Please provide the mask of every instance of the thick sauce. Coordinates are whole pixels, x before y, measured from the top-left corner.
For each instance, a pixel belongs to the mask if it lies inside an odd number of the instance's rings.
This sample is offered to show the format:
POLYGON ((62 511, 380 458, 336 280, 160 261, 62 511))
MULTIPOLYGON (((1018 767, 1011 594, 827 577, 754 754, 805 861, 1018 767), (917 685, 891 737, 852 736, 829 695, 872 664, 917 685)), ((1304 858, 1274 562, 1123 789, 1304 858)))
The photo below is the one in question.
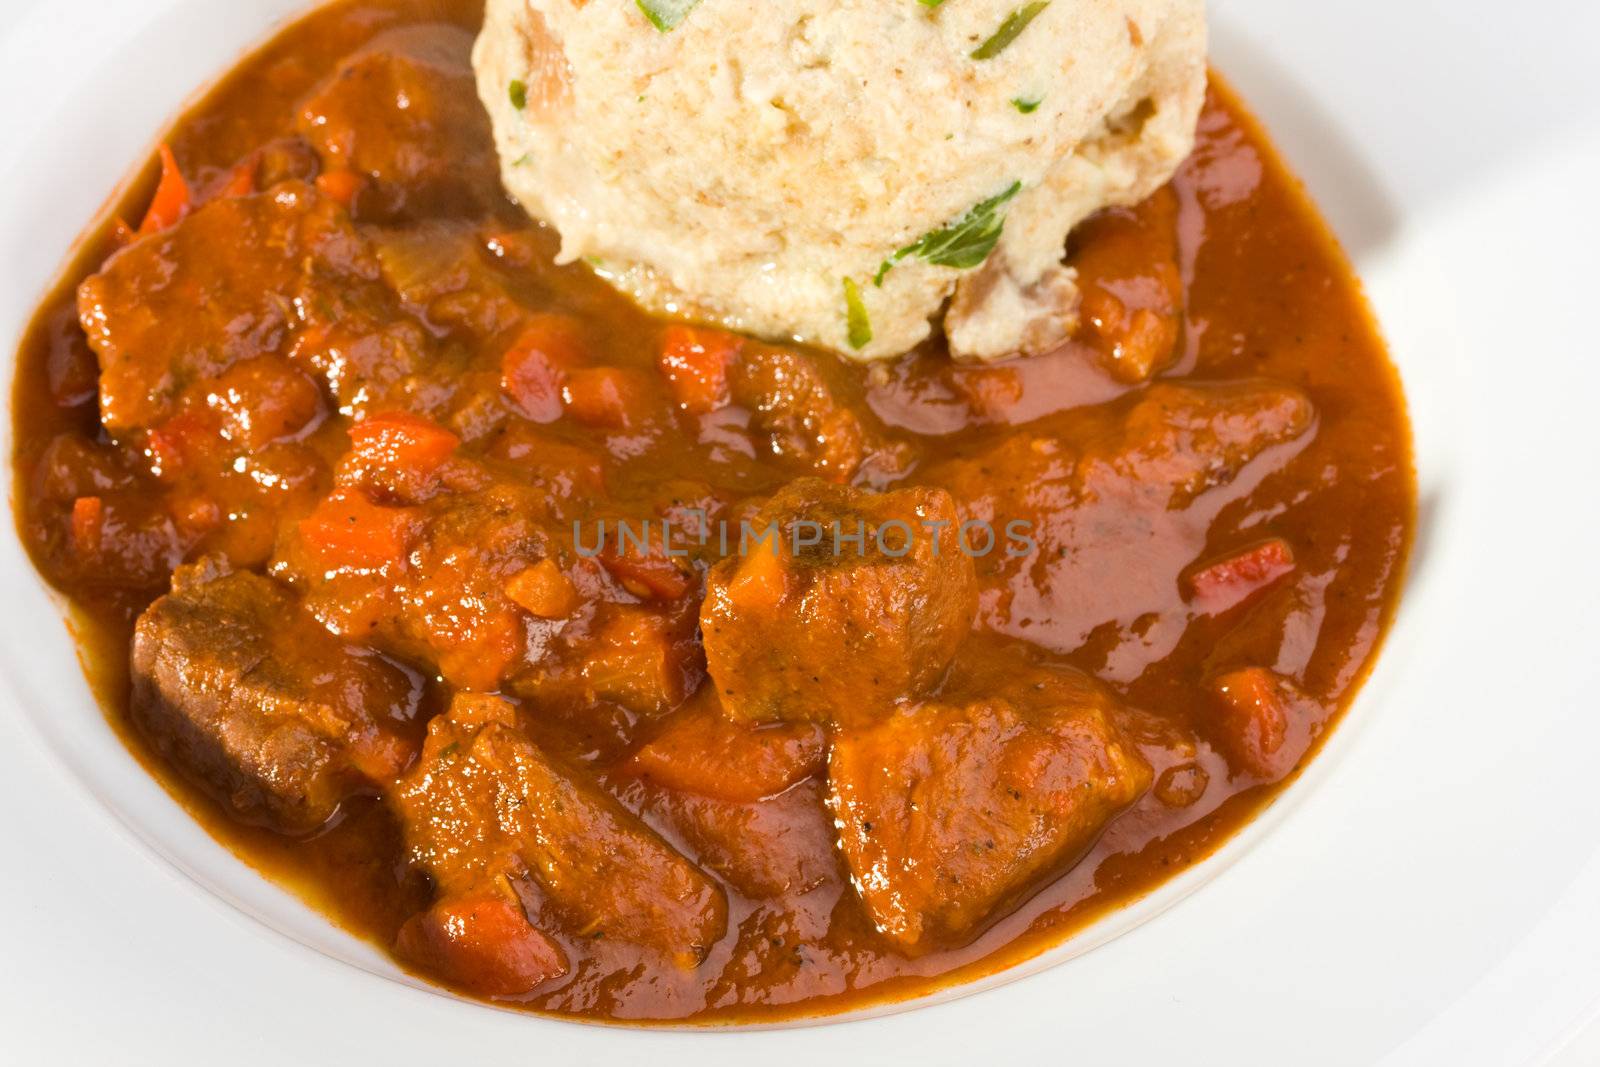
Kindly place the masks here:
MULTIPOLYGON (((523 698, 529 732, 709 870, 728 898, 727 931, 694 967, 664 966, 631 945, 558 935, 573 968, 515 1001, 533 1010, 615 1020, 743 1021, 839 1011, 971 979, 1030 957, 1207 855, 1260 810, 1314 753, 1362 681, 1396 605, 1413 525, 1414 485, 1401 391, 1347 263, 1260 130, 1219 83, 1205 106, 1196 153, 1166 191, 1135 211, 1108 212, 1073 237, 1090 322, 1064 350, 1030 361, 982 368, 954 367, 935 346, 870 370, 804 352, 832 406, 851 418, 844 454, 809 455, 759 402, 743 399, 698 417, 678 408, 656 368, 662 329, 581 266, 551 267, 554 239, 502 198, 490 167, 463 164, 445 179, 394 177, 373 166, 350 210, 363 233, 378 233, 412 285, 401 304, 445 355, 420 373, 417 405, 460 438, 462 454, 537 467, 545 486, 601 473, 603 514, 661 515, 681 499, 736 511, 806 472, 874 488, 931 483, 998 520, 1030 518, 1041 547, 1029 559, 979 558, 979 633, 1091 673, 1151 724, 1141 744, 1156 782, 1076 863, 1015 898, 974 935, 908 953, 873 929, 837 854, 815 777, 763 803, 731 806, 629 774, 624 761, 672 712, 622 694, 580 701, 523 698), (1297 390, 1312 420, 1257 447, 1240 463, 1200 464, 1157 500, 1085 488, 1086 473, 1063 473, 1058 455, 1127 457, 1160 437, 1151 390, 1209 384, 1297 390), (623 374, 554 420, 505 403, 502 385, 507 340, 531 313, 556 310, 583 323, 590 360, 623 374), (1292 714, 1272 760, 1230 741, 1217 681, 1242 670, 1286 687, 1292 714), (1165 327, 1119 329, 1147 307, 1165 327), (1267 544, 1240 569, 1207 567, 1267 544)), ((290 885, 341 925, 386 947, 430 898, 429 881, 405 864, 402 831, 385 799, 355 798, 320 833, 302 839, 243 824, 167 764, 128 719, 128 650, 134 620, 163 592, 178 560, 221 555, 241 569, 294 571, 281 537, 324 496, 351 438, 337 398, 307 401, 318 412, 241 479, 162 470, 164 442, 137 431, 108 434, 97 401, 98 363, 79 324, 75 290, 118 246, 110 226, 88 242, 23 339, 13 400, 18 528, 42 573, 73 602, 75 627, 112 724, 196 818, 266 876, 290 885)), ((290 28, 242 65, 169 133, 175 160, 200 199, 216 196, 258 147, 289 138, 273 165, 308 180, 329 162, 305 151, 302 111, 347 56, 377 37, 461 52, 480 13, 472 0, 358 0, 333 4, 290 28)), ((416 663, 414 700, 394 729, 414 740, 456 688, 495 689, 481 634, 463 631, 468 657, 416 663)), ((118 207, 124 219, 142 215, 154 185, 147 180, 118 207)), ((1000 651, 970 671, 1003 685, 1008 661, 1000 651)), ((647 607, 664 595, 648 574, 629 587, 647 607)), ((457 79, 458 98, 431 103, 471 114, 470 82, 457 79)), ((686 689, 704 676, 691 638, 686 689)), ((697 584, 713 553, 688 572, 697 584)))

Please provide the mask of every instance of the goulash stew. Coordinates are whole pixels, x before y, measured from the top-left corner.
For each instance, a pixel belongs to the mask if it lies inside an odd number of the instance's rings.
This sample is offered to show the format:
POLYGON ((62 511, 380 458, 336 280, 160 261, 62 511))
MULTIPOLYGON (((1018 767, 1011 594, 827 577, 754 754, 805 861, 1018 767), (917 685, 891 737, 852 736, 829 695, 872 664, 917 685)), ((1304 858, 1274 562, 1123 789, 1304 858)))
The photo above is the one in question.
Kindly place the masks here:
POLYGON ((505 198, 468 59, 479 8, 469 0, 355 0, 324 7, 251 57, 172 129, 148 173, 84 247, 24 339, 14 393, 18 527, 41 572, 65 597, 108 716, 143 762, 222 842, 417 973, 460 991, 549 1013, 612 1020, 749 1021, 844 1010, 967 980, 1027 958, 1205 856, 1259 811, 1314 753, 1363 678, 1394 609, 1413 522, 1414 486, 1401 392, 1346 262, 1256 126, 1219 83, 1203 111, 1197 151, 1172 183, 1137 208, 1106 211, 1076 231, 1066 252, 1084 294, 1081 326, 1057 352, 993 365, 954 364, 938 344, 868 368, 817 351, 646 316, 581 264, 553 267, 556 239, 505 198))

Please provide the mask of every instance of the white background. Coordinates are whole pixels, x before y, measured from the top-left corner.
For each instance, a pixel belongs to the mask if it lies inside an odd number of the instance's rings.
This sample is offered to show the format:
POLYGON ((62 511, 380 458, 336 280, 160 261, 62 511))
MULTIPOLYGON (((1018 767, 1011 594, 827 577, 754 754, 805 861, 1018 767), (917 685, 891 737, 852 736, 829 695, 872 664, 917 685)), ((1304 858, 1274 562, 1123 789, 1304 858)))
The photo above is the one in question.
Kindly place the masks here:
MULTIPOLYGON (((1364 276, 1406 378, 1417 424, 1424 507, 1416 566, 1401 622, 1373 683, 1349 724, 1257 841, 1195 895, 1122 939, 1044 974, 952 1004, 873 1021, 779 1033, 699 1034, 601 1031, 497 1013, 377 979, 318 955, 229 908, 152 854, 86 786, 66 722, 82 718, 81 693, 63 680, 60 625, 16 572, 6 574, 0 656, 18 688, 0 694, 0 1063, 597 1062, 789 1062, 831 1054, 855 1062, 959 1062, 1028 1055, 1097 1063, 1440 1064, 1600 1063, 1600 1028, 1586 1027, 1600 1002, 1600 730, 1595 398, 1600 397, 1598 172, 1600 168, 1600 6, 1583 0, 1504 3, 1487 0, 1214 0, 1217 63, 1264 118, 1333 221, 1364 276)), ((186 0, 92 0, 69 11, 53 0, 0 0, 0 145, 0 323, 9 338, 76 229, 144 147, 175 99, 219 67, 251 33, 140 34, 186 0), (100 149, 65 158, 42 149, 65 123, 94 127, 100 149)), ((191 9, 235 9, 239 26, 257 26, 272 0, 193 1, 191 9)), ((160 805, 127 819, 159 839, 160 805)))

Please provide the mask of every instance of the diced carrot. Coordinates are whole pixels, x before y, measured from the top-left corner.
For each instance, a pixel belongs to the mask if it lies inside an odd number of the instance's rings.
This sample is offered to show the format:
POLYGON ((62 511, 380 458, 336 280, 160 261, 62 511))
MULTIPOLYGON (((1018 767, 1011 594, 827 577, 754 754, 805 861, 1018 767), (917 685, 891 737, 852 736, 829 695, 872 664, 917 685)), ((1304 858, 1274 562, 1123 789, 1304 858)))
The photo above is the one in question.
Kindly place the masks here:
POLYGON ((192 199, 191 191, 180 170, 170 146, 164 143, 160 146, 161 174, 155 193, 139 230, 140 235, 158 232, 176 224, 188 210, 192 199))
POLYGON ((151 473, 159 478, 170 479, 177 476, 193 456, 199 455, 216 431, 207 419, 191 410, 178 414, 147 431, 145 442, 145 453, 151 462, 151 473))
POLYGON ((693 414, 706 414, 729 404, 728 368, 743 347, 743 339, 725 331, 674 324, 664 331, 657 365, 667 379, 680 408, 693 414))
POLYGON ((399 932, 396 946, 401 955, 434 974, 480 995, 510 997, 526 994, 545 981, 561 976, 568 968, 563 952, 554 942, 531 925, 519 903, 499 894, 487 892, 445 900, 407 921, 399 932))
POLYGON ((74 502, 71 513, 71 540, 75 551, 81 556, 91 556, 98 552, 101 544, 104 521, 104 503, 102 498, 95 496, 77 497, 74 502))
POLYGON ((789 723, 760 726, 729 721, 720 708, 713 687, 707 686, 681 711, 673 714, 664 731, 636 752, 625 768, 668 788, 697 793, 733 803, 751 803, 781 792, 803 779, 825 771, 827 741, 820 726, 807 723, 789 723))
POLYGON ((578 604, 578 594, 572 582, 553 559, 545 559, 514 576, 507 585, 506 594, 517 605, 538 618, 556 619, 568 617, 578 604))
POLYGON ((408 551, 415 515, 408 509, 382 507, 372 504, 360 491, 340 488, 325 498, 311 514, 299 523, 299 532, 308 549, 317 555, 325 567, 377 568, 402 561, 408 551))
POLYGON ((557 420, 563 412, 563 389, 569 372, 583 365, 587 359, 587 349, 581 325, 569 316, 546 313, 533 316, 502 357, 502 387, 526 417, 535 422, 548 423, 557 420))
POLYGON ((226 180, 218 190, 217 195, 224 198, 248 196, 256 192, 256 173, 259 160, 257 153, 252 153, 249 157, 237 164, 230 172, 226 180))
POLYGON ((401 473, 412 473, 423 476, 431 474, 453 455, 461 440, 452 432, 425 418, 404 411, 392 411, 372 415, 350 429, 353 452, 363 465, 401 473))
POLYGON ((366 183, 365 177, 352 169, 338 168, 321 172, 316 178, 314 184, 320 193, 350 210, 366 183))
POLYGON ((672 561, 661 557, 607 553, 599 557, 607 570, 631 592, 644 599, 675 600, 686 594, 694 584, 693 580, 672 561))
POLYGON ((534 260, 537 254, 534 231, 528 230, 493 230, 483 235, 484 246, 490 253, 510 267, 519 268, 529 266, 534 260))
POLYGON ((567 409, 575 419, 590 425, 618 428, 626 428, 644 420, 648 403, 647 387, 636 373, 623 368, 609 367, 595 367, 576 370, 568 375, 563 394, 567 409))
POLYGON ((1234 607, 1256 592, 1294 571, 1295 561, 1292 547, 1281 538, 1273 538, 1259 543, 1204 567, 1191 575, 1188 582, 1191 598, 1202 610, 1215 614, 1234 607))
POLYGON ((1269 779, 1277 779, 1290 770, 1299 755, 1298 746, 1285 745, 1292 728, 1290 704, 1301 704, 1305 700, 1288 680, 1265 668, 1253 667, 1229 672, 1212 679, 1210 687, 1218 699, 1220 741, 1235 765, 1246 773, 1269 779))

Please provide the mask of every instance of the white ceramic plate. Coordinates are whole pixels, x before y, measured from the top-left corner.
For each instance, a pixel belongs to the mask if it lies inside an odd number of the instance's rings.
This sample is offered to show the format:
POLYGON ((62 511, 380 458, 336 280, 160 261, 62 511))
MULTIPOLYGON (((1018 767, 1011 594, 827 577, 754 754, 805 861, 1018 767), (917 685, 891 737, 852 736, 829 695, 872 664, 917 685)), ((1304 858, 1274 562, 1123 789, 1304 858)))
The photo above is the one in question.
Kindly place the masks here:
MULTIPOLYGON (((1589 50, 1600 35, 1600 10, 1583 0, 1531 0, 1511 12, 1489 0, 1213 0, 1216 62, 1267 124, 1330 218, 1364 278, 1407 384, 1417 438, 1422 511, 1415 561, 1400 619, 1364 695, 1315 765, 1265 816, 1208 863, 987 992, 860 1021, 789 1030, 698 1033, 584 1027, 487 1009, 437 994, 396 974, 379 952, 342 935, 210 841, 125 754, 92 704, 58 613, 9 533, 0 539, 0 823, 0 1057, 15 1062, 594 1062, 808 1063, 830 1054, 858 1063, 1041 1057, 1103 1063, 1524 1063, 1600 1049, 1584 1025, 1600 1003, 1600 798, 1591 781, 1600 735, 1595 399, 1600 393, 1596 338, 1600 79, 1589 50)), ((9 367, 15 336, 74 238, 183 100, 301 4, 295 0, 90 0, 6 0, 19 17, 0 30, 0 265, 0 348, 9 367)))

